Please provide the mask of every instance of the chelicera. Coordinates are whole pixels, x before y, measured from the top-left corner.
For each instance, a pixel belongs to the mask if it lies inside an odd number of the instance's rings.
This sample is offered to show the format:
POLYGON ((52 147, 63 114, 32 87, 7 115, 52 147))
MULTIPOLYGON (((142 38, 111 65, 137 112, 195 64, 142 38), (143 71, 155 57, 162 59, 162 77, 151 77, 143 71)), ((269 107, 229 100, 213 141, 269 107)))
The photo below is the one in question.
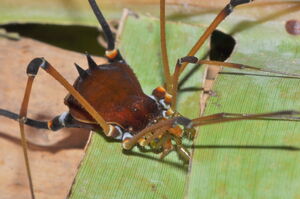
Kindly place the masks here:
POLYGON ((165 79, 165 84, 154 89, 150 96, 144 93, 138 80, 134 73, 119 51, 115 47, 115 41, 108 24, 94 0, 88 0, 105 34, 108 45, 106 52, 108 64, 97 65, 90 55, 86 55, 89 68, 85 70, 75 64, 79 76, 72 87, 54 68, 51 64, 43 58, 36 58, 31 61, 27 68, 28 79, 24 97, 21 108, 20 113, 16 114, 6 110, 0 110, 0 114, 19 121, 32 196, 34 198, 33 189, 26 149, 26 144, 24 132, 24 124, 43 129, 48 129, 54 131, 64 128, 73 127, 89 129, 95 131, 102 131, 105 136, 121 141, 124 149, 129 150, 138 145, 142 147, 149 147, 154 150, 161 152, 161 159, 171 151, 176 150, 181 158, 187 162, 190 158, 190 154, 181 144, 184 137, 191 139, 195 136, 195 127, 203 125, 247 119, 264 118, 278 118, 284 116, 288 117, 300 113, 295 111, 285 111, 256 114, 244 114, 222 113, 191 119, 185 117, 176 111, 176 101, 179 76, 189 63, 205 64, 242 69, 246 69, 270 72, 299 77, 299 75, 263 69, 241 64, 204 60, 198 60, 194 55, 217 27, 233 10, 235 6, 251 2, 251 0, 231 0, 217 16, 187 55, 177 60, 174 73, 170 72, 167 55, 165 33, 165 1, 161 0, 161 42, 163 62, 163 68, 165 79), (31 88, 34 79, 40 67, 43 69, 64 86, 69 92, 65 99, 65 104, 69 107, 69 111, 58 116, 49 121, 39 121, 30 119, 26 117, 31 88))

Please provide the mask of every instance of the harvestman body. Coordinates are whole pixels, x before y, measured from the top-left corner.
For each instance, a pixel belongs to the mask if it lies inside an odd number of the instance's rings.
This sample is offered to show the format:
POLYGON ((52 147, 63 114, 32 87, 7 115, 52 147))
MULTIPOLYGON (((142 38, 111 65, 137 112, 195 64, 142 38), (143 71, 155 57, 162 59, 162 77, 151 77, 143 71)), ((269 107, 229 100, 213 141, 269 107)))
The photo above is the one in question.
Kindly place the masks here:
POLYGON ((189 152, 181 145, 182 137, 193 138, 196 126, 239 120, 259 118, 269 118, 298 115, 297 111, 285 111, 247 115, 243 114, 221 113, 202 117, 190 120, 176 111, 176 101, 178 82, 180 75, 188 63, 207 64, 242 69, 247 69, 270 72, 299 77, 299 75, 263 69, 245 65, 225 62, 198 60, 194 55, 215 29, 233 10, 235 6, 249 2, 252 0, 231 0, 217 16, 185 58, 179 58, 172 76, 168 64, 165 36, 165 1, 161 0, 161 42, 163 62, 164 63, 165 87, 160 86, 153 90, 152 95, 148 96, 143 91, 138 80, 132 70, 115 47, 115 41, 111 31, 99 8, 94 0, 88 0, 105 34, 108 44, 106 55, 109 64, 97 65, 91 57, 87 55, 88 68, 86 71, 76 64, 79 75, 72 87, 44 58, 36 58, 31 61, 27 68, 28 79, 24 97, 21 108, 20 113, 16 114, 6 110, 0 109, 0 115, 8 117, 19 121, 21 134, 32 197, 34 198, 33 188, 27 154, 27 147, 24 132, 24 124, 43 129, 48 129, 54 131, 64 128, 73 127, 89 129, 95 131, 102 130, 105 136, 122 141, 122 145, 125 150, 129 150, 136 145, 148 146, 154 150, 162 152, 162 158, 173 150, 177 151, 182 158, 188 161, 190 157, 189 152), (27 110, 32 84, 39 68, 43 69, 64 86, 69 92, 65 99, 65 103, 69 108, 69 112, 64 113, 47 122, 34 120, 27 118, 27 110))

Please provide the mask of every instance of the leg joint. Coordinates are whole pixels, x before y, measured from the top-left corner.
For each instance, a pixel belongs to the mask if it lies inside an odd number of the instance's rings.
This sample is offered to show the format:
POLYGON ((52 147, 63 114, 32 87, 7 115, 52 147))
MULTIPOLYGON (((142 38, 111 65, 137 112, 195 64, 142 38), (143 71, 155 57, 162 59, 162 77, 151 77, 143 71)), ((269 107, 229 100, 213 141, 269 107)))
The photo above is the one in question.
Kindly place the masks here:
POLYGON ((30 76, 35 76, 37 73, 40 67, 44 69, 46 69, 48 66, 49 65, 47 61, 43 58, 36 58, 34 59, 29 63, 27 67, 27 71, 26 71, 29 77, 30 76))
POLYGON ((27 118, 28 117, 26 117, 22 116, 24 117, 19 117, 18 120, 20 123, 26 124, 27 118))

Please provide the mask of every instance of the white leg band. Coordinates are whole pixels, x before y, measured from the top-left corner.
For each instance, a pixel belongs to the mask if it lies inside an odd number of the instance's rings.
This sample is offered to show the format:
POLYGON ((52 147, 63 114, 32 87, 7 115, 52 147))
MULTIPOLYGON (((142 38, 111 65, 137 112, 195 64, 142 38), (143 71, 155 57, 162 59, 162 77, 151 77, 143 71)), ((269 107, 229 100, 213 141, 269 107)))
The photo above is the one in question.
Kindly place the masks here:
POLYGON ((129 132, 125 132, 123 135, 122 141, 123 140, 124 142, 124 140, 129 138, 129 139, 133 137, 129 132))

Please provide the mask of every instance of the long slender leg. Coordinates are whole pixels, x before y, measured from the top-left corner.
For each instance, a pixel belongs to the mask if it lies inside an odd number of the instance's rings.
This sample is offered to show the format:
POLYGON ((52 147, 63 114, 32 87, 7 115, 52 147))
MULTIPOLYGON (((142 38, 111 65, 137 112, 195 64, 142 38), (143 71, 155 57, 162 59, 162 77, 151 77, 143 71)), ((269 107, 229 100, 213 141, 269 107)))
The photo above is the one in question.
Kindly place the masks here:
MULTIPOLYGON (((203 44, 216 28, 233 10, 234 7, 238 5, 251 2, 253 0, 231 0, 229 4, 226 5, 224 9, 220 12, 214 20, 202 35, 190 51, 187 56, 194 56, 199 49, 200 49, 203 44)), ((169 67, 167 51, 166 46, 165 22, 165 0, 160 0, 160 30, 161 44, 161 48, 163 63, 164 74, 166 83, 166 87, 167 91, 171 91, 175 87, 173 84, 172 77, 170 73, 170 67, 169 67)), ((183 63, 180 69, 179 73, 181 73, 185 68, 188 63, 188 62, 184 63, 183 63)), ((174 79, 174 74, 173 77, 174 79)))
POLYGON ((110 136, 114 135, 117 130, 111 125, 106 124, 105 120, 104 120, 90 104, 87 100, 86 100, 77 92, 73 86, 66 81, 64 77, 53 68, 45 59, 41 58, 34 58, 29 64, 27 68, 27 72, 28 78, 24 96, 21 107, 19 115, 19 121, 21 137, 25 160, 28 177, 30 185, 30 189, 32 198, 35 198, 34 195, 32 179, 30 169, 29 160, 28 162, 27 145, 24 130, 24 124, 26 123, 27 117, 26 119, 29 100, 30 95, 33 82, 36 75, 40 67, 42 68, 66 88, 74 97, 89 113, 102 128, 105 135, 110 136))
MULTIPOLYGON (((92 130, 94 126, 89 124, 83 123, 76 120, 67 112, 62 113, 62 114, 55 117, 51 120, 47 121, 41 121, 28 118, 27 117, 24 123, 24 124, 38 129, 44 129, 48 130, 55 131, 59 130, 63 128, 81 128, 90 129, 92 130)), ((19 121, 20 115, 17 114, 7 110, 1 109, 0 110, 0 115, 14 120, 19 121)))
POLYGON ((275 70, 262 68, 242 64, 227 62, 216 61, 204 60, 199 60, 195 57, 191 56, 187 56, 182 58, 178 60, 177 65, 176 65, 174 74, 172 77, 172 81, 173 87, 171 91, 172 99, 172 109, 175 110, 176 106, 178 83, 179 78, 180 74, 180 70, 185 63, 190 63, 203 64, 212 65, 216 66, 221 67, 233 68, 241 70, 252 70, 264 72, 268 72, 270 73, 284 75, 285 77, 296 78, 300 78, 300 74, 290 73, 275 70))
MULTIPOLYGON (((203 44, 216 28, 226 17, 232 13, 234 7, 243 4, 250 2, 254 0, 231 0, 225 7, 216 17, 210 25, 202 35, 190 51, 187 56, 187 57, 194 56, 199 49, 200 49, 203 44)), ((300 75, 299 74, 295 74, 277 71, 269 69, 264 69, 256 67, 244 65, 245 64, 240 64, 224 62, 217 61, 199 60, 197 64, 207 64, 211 65, 228 67, 232 68, 241 69, 248 69, 266 72, 270 72, 272 73, 286 75, 289 77, 300 77, 300 75)), ((174 75, 171 77, 173 81, 172 80, 171 86, 168 86, 168 88, 171 88, 171 93, 173 97, 172 104, 172 108, 174 109, 176 107, 177 89, 178 80, 180 75, 186 67, 188 63, 192 63, 190 62, 183 62, 180 66, 180 70, 178 66, 175 69, 174 75)), ((161 6, 162 8, 162 3, 161 6)), ((162 24, 162 19, 161 22, 162 24)))
POLYGON ((192 126, 194 127, 204 125, 220 123, 234 121, 242 120, 259 119, 270 119, 287 120, 291 120, 300 121, 300 112, 294 111, 278 111, 280 112, 275 112, 256 114, 244 114, 224 113, 220 113, 202 117, 198 118, 192 120, 192 126), (292 117, 295 116, 297 117, 292 117))
MULTIPOLYGON (((235 63, 229 62, 214 61, 206 60, 199 60, 195 57, 191 56, 191 57, 188 56, 184 58, 187 58, 194 61, 190 61, 182 62, 184 64, 178 66, 178 67, 182 67, 182 65, 188 63, 204 64, 216 66, 220 67, 224 67, 237 69, 242 70, 246 69, 247 70, 253 70, 258 71, 271 73, 276 74, 284 75, 287 77, 289 77, 300 78, 300 74, 284 72, 270 69, 262 68, 248 65, 235 63), (195 61, 193 60, 197 60, 195 61)), ((173 79, 173 81, 177 80, 178 81, 180 74, 179 72, 175 70, 174 76, 178 77, 176 78, 178 79, 173 79)), ((182 57, 181 59, 183 59, 182 57)))
POLYGON ((108 46, 105 54, 107 58, 108 58, 110 62, 118 61, 122 61, 125 62, 120 53, 119 50, 115 49, 115 40, 111 30, 108 24, 98 6, 95 0, 89 0, 90 5, 97 19, 103 30, 105 37, 106 37, 108 46))
MULTIPOLYGON (((39 121, 34 120, 27 118, 25 122, 25 124, 36 128, 43 129, 48 129, 48 127, 47 122, 39 121)), ((20 117, 18 114, 8 111, 9 110, 0 109, 0 115, 14 120, 18 121, 20 117)))
MULTIPOLYGON (((216 17, 206 30, 199 39, 187 55, 188 56, 194 56, 196 53, 201 47, 207 39, 221 22, 228 16, 233 12, 233 8, 239 5, 251 2, 252 0, 231 0, 225 7, 216 17)), ((184 63, 181 68, 180 72, 182 72, 186 67, 188 63, 184 63)))
POLYGON ((28 148, 24 131, 24 124, 26 121, 27 109, 29 101, 30 92, 31 90, 34 77, 35 76, 28 76, 28 78, 24 96, 22 103, 21 108, 19 115, 20 116, 19 120, 19 124, 21 137, 22 146, 25 160, 26 168, 27 173, 29 182, 31 197, 33 199, 35 199, 34 191, 33 186, 31 171, 29 161, 27 149, 28 148))
POLYGON ((180 72, 180 70, 183 64, 186 63, 195 63, 199 60, 195 57, 191 56, 188 56, 178 59, 175 67, 175 71, 172 77, 172 86, 171 90, 172 100, 171 108, 174 110, 176 110, 177 94, 177 90, 180 72))
MULTIPOLYGON (((170 92, 173 97, 172 104, 172 108, 174 109, 176 108, 177 88, 177 87, 179 76, 190 62, 184 62, 179 65, 178 62, 173 75, 172 77, 170 74, 170 70, 169 66, 166 46, 165 29, 165 0, 160 0, 160 28, 161 42, 161 46, 163 62, 164 73, 166 84, 166 88, 168 92, 170 92)), ((253 0, 231 0, 225 7, 216 17, 210 25, 202 35, 190 51, 186 57, 190 57, 195 55, 198 50, 200 49, 203 44, 216 28, 233 10, 234 7, 243 4, 251 2, 253 0)))
MULTIPOLYGON (((30 87, 32 84, 33 79, 36 74, 37 74, 39 67, 43 68, 43 69, 59 82, 69 91, 71 95, 73 95, 76 100, 83 106, 102 128, 104 132, 108 137, 111 130, 110 127, 105 121, 90 104, 86 99, 84 99, 72 85, 66 81, 64 77, 53 68, 53 66, 48 63, 45 59, 41 58, 35 58, 35 59, 31 61, 28 67, 27 72, 31 81, 30 87)), ((30 90, 26 94, 25 92, 25 96, 28 95, 26 99, 27 104, 25 105, 27 111, 27 106, 29 98, 30 90)))
POLYGON ((165 0, 160 0, 160 30, 161 44, 161 48, 163 65, 166 87, 166 88, 169 92, 170 88, 171 90, 172 84, 170 70, 168 59, 167 49, 166 44, 165 18, 165 0))
POLYGON ((284 75, 288 77, 299 77, 300 79, 300 74, 290 73, 269 69, 256 67, 243 64, 234 63, 228 62, 215 61, 205 60, 200 60, 196 63, 199 64, 204 64, 217 66, 222 67, 222 66, 225 67, 239 69, 243 69, 254 70, 258 71, 267 72, 271 73, 284 75))
MULTIPOLYGON (((192 57, 186 56, 188 57, 181 58, 181 60, 185 58, 187 58, 194 61, 188 61, 184 62, 184 60, 183 60, 181 65, 176 66, 176 68, 178 67, 182 67, 183 64, 188 63, 204 64, 216 66, 221 67, 233 68, 241 70, 247 69, 245 70, 252 70, 264 72, 268 72, 270 73, 284 75, 287 77, 295 77, 300 78, 300 74, 284 72, 270 69, 262 68, 248 65, 235 63, 229 62, 214 61, 206 60, 199 60, 195 57, 191 56, 192 57)), ((177 68, 177 72, 175 68, 174 76, 177 79, 174 78, 173 80, 175 84, 176 79, 177 81, 178 84, 178 81, 180 74, 178 71, 178 69, 177 68)))

